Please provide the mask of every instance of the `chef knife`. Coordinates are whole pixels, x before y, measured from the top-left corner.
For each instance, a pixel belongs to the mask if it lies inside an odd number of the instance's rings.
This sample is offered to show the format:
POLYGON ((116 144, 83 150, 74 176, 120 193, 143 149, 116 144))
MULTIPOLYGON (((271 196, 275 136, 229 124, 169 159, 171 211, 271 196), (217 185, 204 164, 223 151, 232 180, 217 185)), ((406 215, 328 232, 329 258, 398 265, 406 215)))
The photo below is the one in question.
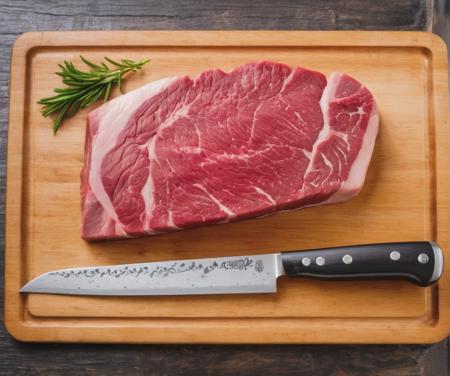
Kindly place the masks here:
POLYGON ((330 279, 402 278, 426 287, 440 279, 443 267, 443 255, 439 246, 432 242, 402 242, 396 243, 372 244, 255 255, 131 264, 123 265, 86 267, 56 270, 41 275, 27 283, 20 291, 24 293, 42 293, 53 294, 135 296, 140 295, 183 295, 206 294, 262 293, 276 292, 276 279, 281 276, 293 277, 302 276, 330 279))

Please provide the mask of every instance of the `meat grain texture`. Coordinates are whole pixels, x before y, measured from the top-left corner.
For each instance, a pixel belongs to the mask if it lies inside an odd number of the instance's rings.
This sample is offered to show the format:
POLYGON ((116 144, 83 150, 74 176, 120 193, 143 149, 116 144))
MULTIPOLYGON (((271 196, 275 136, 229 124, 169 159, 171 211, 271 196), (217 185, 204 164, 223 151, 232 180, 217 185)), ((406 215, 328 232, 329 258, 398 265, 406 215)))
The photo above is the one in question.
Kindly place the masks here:
POLYGON ((379 124, 375 101, 369 90, 347 74, 333 73, 328 81, 323 74, 299 67, 293 68, 283 64, 264 61, 241 66, 228 73, 216 69, 203 72, 196 78, 172 77, 153 82, 110 101, 89 114, 85 148, 85 162, 81 175, 82 217, 82 237, 87 240, 112 239, 161 233, 210 224, 217 224, 265 215, 276 212, 347 200, 356 195, 362 188, 374 146, 379 124))

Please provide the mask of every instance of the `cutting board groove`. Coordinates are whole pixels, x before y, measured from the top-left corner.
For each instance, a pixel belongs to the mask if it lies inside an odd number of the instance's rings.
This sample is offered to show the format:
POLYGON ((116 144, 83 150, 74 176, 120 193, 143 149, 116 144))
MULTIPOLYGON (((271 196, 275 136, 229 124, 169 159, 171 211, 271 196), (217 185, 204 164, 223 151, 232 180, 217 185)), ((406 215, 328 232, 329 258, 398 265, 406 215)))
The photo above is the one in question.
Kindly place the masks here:
POLYGON ((57 268, 258 253, 362 243, 419 240, 435 240, 448 252, 448 202, 447 57, 444 43, 433 34, 410 32, 169 31, 57 32, 24 34, 15 43, 12 60, 8 161, 5 298, 5 323, 12 336, 25 341, 168 343, 420 343, 437 341, 448 333, 449 321, 448 307, 449 291, 448 262, 440 283, 425 289, 403 281, 326 282, 309 279, 279 279, 277 294, 180 297, 86 297, 37 295, 21 296, 18 291, 23 284, 41 273, 57 268), (231 69, 246 62, 267 59, 318 70, 329 76, 332 71, 345 71, 367 85, 374 94, 380 109, 381 127, 364 189, 359 196, 345 203, 312 208, 233 224, 214 226, 148 238, 91 244, 80 240, 79 174, 83 161, 84 134, 87 110, 80 112, 66 123, 56 137, 52 136, 50 120, 41 118, 37 101, 60 83, 54 73, 57 64, 66 59, 80 63, 80 53, 98 62, 105 54, 114 58, 153 59, 143 71, 129 76, 122 86, 125 92, 162 77, 187 74, 194 76, 206 68, 231 69))

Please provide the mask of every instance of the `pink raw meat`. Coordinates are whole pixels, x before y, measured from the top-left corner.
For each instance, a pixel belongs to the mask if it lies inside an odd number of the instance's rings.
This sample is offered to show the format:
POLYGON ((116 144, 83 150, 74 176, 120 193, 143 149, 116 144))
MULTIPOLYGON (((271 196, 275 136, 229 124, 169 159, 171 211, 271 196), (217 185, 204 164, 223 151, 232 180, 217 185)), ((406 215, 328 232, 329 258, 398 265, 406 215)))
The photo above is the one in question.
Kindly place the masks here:
POLYGON ((113 239, 133 236, 148 235, 211 224, 222 223, 260 216, 275 212, 346 200, 356 195, 362 188, 378 130, 378 119, 375 101, 368 89, 346 74, 334 73, 328 82, 323 74, 299 67, 292 69, 286 65, 264 61, 239 67, 228 73, 216 69, 205 71, 193 80, 187 76, 166 78, 149 84, 105 104, 89 114, 85 148, 85 163, 81 176, 82 216, 82 237, 88 240, 113 239))

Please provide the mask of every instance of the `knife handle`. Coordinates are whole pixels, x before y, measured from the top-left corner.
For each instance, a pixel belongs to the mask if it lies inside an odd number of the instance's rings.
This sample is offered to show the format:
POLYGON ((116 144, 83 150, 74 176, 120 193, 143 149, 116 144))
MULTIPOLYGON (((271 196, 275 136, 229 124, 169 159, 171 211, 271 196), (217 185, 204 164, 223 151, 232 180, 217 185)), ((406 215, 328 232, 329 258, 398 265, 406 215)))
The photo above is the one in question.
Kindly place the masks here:
POLYGON ((398 278, 409 280, 423 286, 427 286, 437 281, 441 277, 443 266, 443 253, 439 246, 433 242, 422 241, 415 242, 386 243, 329 248, 287 252, 281 254, 282 265, 287 276, 306 276, 324 279, 375 279, 398 278))

